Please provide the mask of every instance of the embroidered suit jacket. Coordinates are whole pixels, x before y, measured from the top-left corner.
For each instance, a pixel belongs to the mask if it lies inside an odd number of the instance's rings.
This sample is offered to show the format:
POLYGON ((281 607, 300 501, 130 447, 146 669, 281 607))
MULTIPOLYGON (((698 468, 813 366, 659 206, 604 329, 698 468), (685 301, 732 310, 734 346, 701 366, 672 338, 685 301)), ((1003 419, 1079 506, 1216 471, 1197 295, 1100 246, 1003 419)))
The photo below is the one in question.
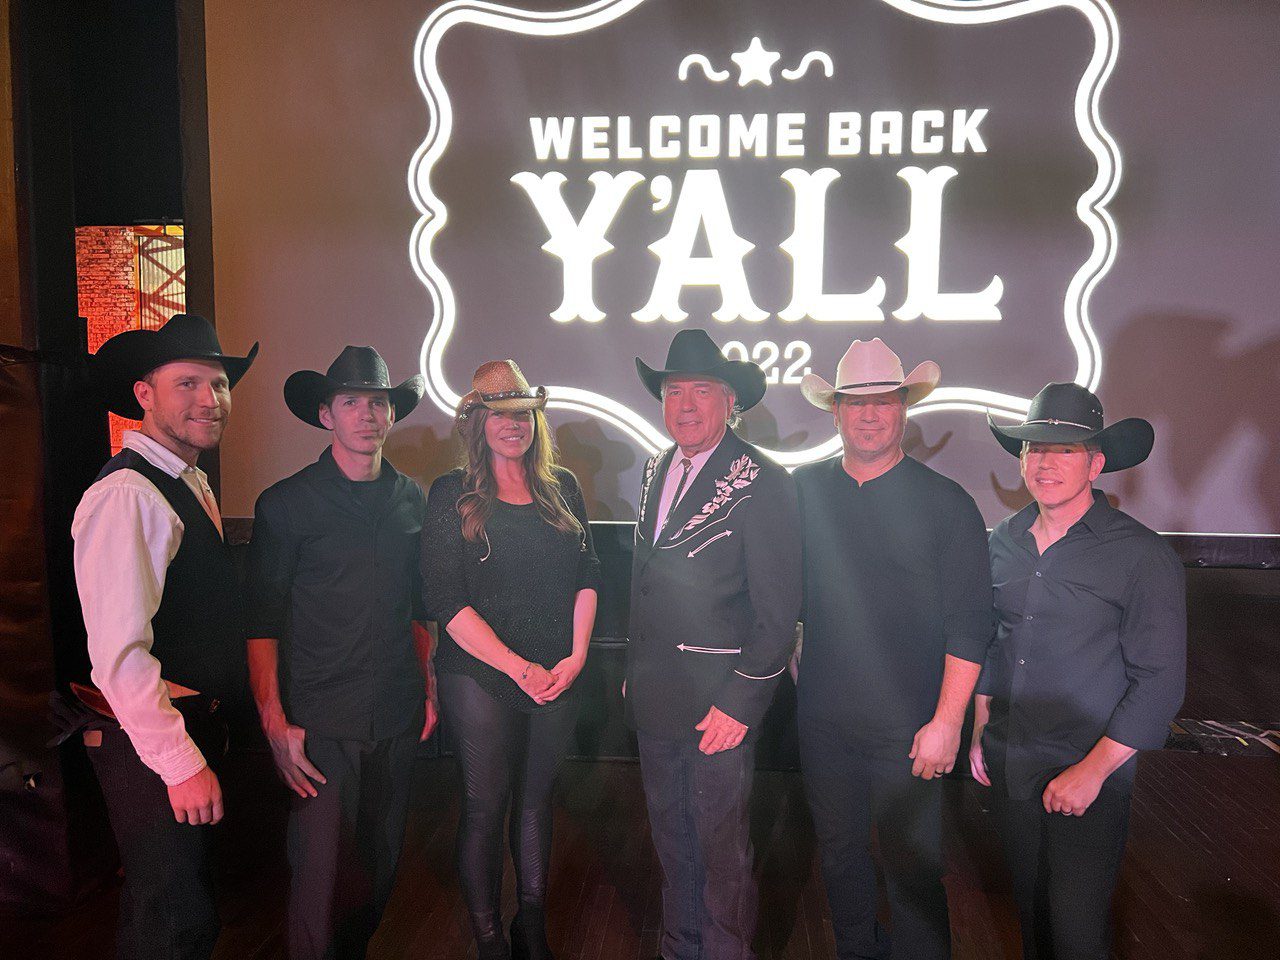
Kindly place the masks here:
POLYGON ((626 697, 628 721, 640 732, 671 739, 702 736, 694 728, 713 705, 755 731, 769 705, 778 679, 791 657, 802 592, 800 527, 795 486, 786 470, 729 430, 671 512, 663 531, 654 531, 664 479, 673 459, 674 447, 651 458, 646 465, 639 503, 632 580, 626 697))

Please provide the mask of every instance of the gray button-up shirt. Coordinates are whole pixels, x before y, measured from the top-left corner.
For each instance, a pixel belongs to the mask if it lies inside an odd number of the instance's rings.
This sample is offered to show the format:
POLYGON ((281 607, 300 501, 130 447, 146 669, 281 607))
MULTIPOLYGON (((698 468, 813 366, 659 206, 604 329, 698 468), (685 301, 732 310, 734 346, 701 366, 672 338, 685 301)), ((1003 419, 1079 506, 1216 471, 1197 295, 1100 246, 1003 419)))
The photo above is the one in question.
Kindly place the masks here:
MULTIPOLYGON (((998 627, 976 691, 992 697, 991 719, 984 735, 984 754, 992 773, 1004 781, 1012 798, 1036 798, 1056 774, 1082 759, 1104 735, 1136 750, 1161 748, 1184 695, 1186 654, 1185 572, 1177 555, 1157 534, 1109 504, 1100 491, 1094 491, 1095 504, 1041 556, 1030 528, 1039 513, 1035 503, 1001 522, 989 537, 998 627)), ((1131 784, 1136 763, 1132 760, 1110 778, 1117 785, 1131 784)))

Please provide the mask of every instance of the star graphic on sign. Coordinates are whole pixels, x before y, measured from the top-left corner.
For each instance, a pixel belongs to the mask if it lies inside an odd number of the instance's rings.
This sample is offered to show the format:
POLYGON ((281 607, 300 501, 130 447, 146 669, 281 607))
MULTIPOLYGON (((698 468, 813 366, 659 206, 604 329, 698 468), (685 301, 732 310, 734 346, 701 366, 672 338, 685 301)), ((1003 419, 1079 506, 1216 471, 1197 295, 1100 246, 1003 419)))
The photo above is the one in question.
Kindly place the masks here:
POLYGON ((740 70, 738 85, 743 86, 756 81, 766 85, 772 85, 771 69, 781 56, 779 52, 765 50, 759 37, 753 37, 752 41, 744 51, 732 53, 730 58, 737 64, 740 70))

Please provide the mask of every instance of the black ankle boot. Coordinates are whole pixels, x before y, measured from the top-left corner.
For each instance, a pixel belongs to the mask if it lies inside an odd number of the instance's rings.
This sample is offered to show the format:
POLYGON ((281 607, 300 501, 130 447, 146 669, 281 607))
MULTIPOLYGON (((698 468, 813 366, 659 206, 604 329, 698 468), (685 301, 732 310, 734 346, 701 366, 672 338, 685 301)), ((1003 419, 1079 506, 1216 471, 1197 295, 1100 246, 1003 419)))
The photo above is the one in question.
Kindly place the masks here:
POLYGON ((500 914, 492 912, 481 915, 471 914, 471 921, 476 942, 478 960, 510 960, 511 954, 502 932, 500 914))
POLYGON ((546 939, 546 920, 544 904, 522 901, 511 925, 511 960, 555 960, 546 939))

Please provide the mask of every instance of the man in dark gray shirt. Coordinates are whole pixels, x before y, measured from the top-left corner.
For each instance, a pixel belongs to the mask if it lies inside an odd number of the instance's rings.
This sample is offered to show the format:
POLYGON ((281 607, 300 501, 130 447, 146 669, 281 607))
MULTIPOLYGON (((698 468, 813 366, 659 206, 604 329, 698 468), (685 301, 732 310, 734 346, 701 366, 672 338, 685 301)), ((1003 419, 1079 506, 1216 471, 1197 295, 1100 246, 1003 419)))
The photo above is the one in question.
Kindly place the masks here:
POLYGON ((418 568, 425 499, 418 484, 383 459, 382 449, 391 427, 418 404, 424 387, 420 375, 392 387, 384 359, 373 348, 348 346, 324 374, 302 370, 288 378, 283 391, 290 410, 307 424, 329 430, 332 441, 316 462, 267 489, 258 499, 249 556, 247 644, 251 687, 278 773, 292 792, 287 845, 292 874, 288 911, 288 954, 291 960, 362 959, 390 896, 406 823, 414 755, 435 724, 429 644, 413 622, 424 617, 418 568))
POLYGON ((997 525, 989 538, 999 627, 978 684, 970 762, 976 780, 994 788, 998 816, 1021 918, 1025 960, 1102 960, 1108 956, 1109 906, 1124 848, 1137 750, 1161 748, 1185 690, 1185 574, 1177 555, 1158 535, 1111 505, 1092 485, 1099 475, 1137 465, 1150 453, 1155 434, 1147 421, 1129 418, 1104 429, 1102 406, 1093 394, 1077 384, 1049 384, 1033 400, 1025 424, 991 430, 1007 452, 1020 456, 1023 479, 1035 502, 997 525))
POLYGON ((985 525, 975 502, 958 484, 904 454, 901 445, 908 405, 926 397, 941 377, 937 365, 926 361, 905 377, 898 357, 878 339, 854 343, 840 362, 834 387, 812 373, 801 384, 807 400, 832 413, 842 441, 843 455, 799 468, 795 473, 803 523, 804 635, 798 685, 798 725, 805 785, 821 849, 823 873, 839 958, 941 960, 950 954, 950 934, 941 851, 941 785, 937 778, 951 770, 959 750, 964 715, 992 634, 991 584, 985 525), (892 941, 877 920, 876 875, 868 848, 873 824, 877 830, 893 925, 892 941))

